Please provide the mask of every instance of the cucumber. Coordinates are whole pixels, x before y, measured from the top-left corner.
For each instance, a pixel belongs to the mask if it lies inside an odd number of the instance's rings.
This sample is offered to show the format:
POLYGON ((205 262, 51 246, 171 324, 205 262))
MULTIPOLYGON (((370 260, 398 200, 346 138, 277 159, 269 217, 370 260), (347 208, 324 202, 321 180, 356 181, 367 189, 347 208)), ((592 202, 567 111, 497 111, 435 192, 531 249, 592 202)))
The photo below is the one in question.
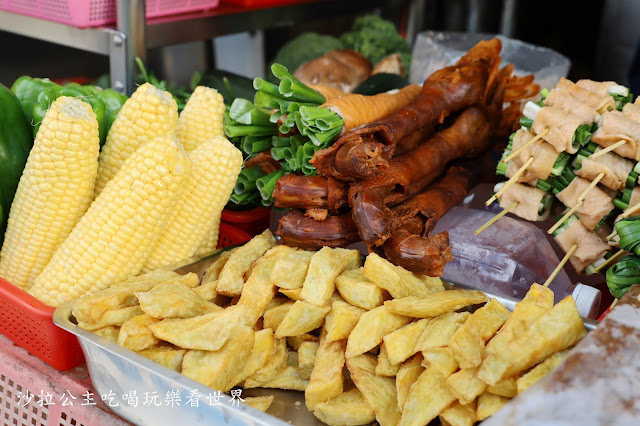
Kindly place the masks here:
POLYGON ((408 85, 409 83, 407 79, 397 74, 380 73, 372 75, 354 89, 353 93, 369 96, 389 91, 389 90, 400 89, 408 85))
POLYGON ((215 89, 223 96, 225 104, 230 105, 235 98, 242 98, 252 100, 254 99, 256 91, 253 86, 253 79, 236 74, 231 72, 219 70, 211 70, 203 73, 199 72, 194 73, 191 83, 192 90, 199 85, 210 87, 215 89))

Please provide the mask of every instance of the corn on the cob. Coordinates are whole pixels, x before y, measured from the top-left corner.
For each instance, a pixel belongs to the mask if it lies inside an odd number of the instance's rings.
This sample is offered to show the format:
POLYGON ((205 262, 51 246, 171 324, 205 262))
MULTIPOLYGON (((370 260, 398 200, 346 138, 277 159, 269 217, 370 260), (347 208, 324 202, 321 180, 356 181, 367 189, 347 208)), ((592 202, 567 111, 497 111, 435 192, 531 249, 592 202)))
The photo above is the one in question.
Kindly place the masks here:
POLYGON ((68 237, 55 252, 50 262, 36 279, 29 292, 47 304, 54 306, 136 276, 140 271, 168 223, 191 166, 188 156, 174 136, 165 136, 146 143, 127 159, 120 170, 95 200, 68 237))
POLYGON ((201 144, 189 154, 193 163, 191 171, 178 202, 172 219, 143 267, 143 271, 149 271, 177 263, 196 255, 205 238, 215 233, 216 243, 221 212, 233 189, 243 162, 242 153, 230 142, 222 137, 216 137, 201 144))
POLYGON ((60 97, 51 105, 44 118, 27 161, 12 204, 3 246, 0 255, 0 275, 21 288, 29 288, 39 273, 44 269, 56 249, 69 234, 92 202, 98 166, 99 144, 99 133, 96 115, 89 104, 71 97, 60 97))
POLYGON ((178 138, 183 145, 186 151, 190 152, 198 146, 216 136, 224 136, 223 127, 225 108, 223 96, 214 89, 202 86, 198 86, 192 93, 179 117, 177 132, 178 138))
POLYGON ((177 105, 170 93, 158 89, 149 83, 145 83, 139 87, 125 103, 113 123, 99 158, 98 176, 95 188, 95 196, 99 195, 108 181, 112 179, 128 157, 134 153, 144 143, 161 136, 176 134, 178 116, 177 105))

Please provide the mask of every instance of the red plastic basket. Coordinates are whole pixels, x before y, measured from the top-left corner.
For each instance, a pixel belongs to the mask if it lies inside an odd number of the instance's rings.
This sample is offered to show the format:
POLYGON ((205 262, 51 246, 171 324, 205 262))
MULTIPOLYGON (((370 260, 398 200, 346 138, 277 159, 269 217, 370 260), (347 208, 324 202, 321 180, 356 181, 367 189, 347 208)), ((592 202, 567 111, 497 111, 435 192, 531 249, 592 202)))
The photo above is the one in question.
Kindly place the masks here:
MULTIPOLYGON (((37 357, 58 370, 65 371, 84 363, 84 357, 76 337, 54 325, 52 318, 55 308, 47 305, 0 277, 0 333, 7 337, 16 345, 24 348, 31 354, 37 357)), ((243 243, 252 239, 249 234, 228 224, 221 223, 220 228, 218 246, 220 248, 243 243)))
POLYGON ((232 4, 245 7, 267 7, 282 6, 286 5, 302 3, 316 2, 319 0, 220 0, 224 3, 232 4))
POLYGON ((232 225, 237 228, 246 232, 252 236, 258 235, 270 226, 270 214, 271 210, 263 207, 257 207, 251 210, 241 211, 223 209, 221 216, 222 223, 227 223, 232 225))
MULTIPOLYGON (((8 11, 66 24, 81 28, 101 26, 111 24, 116 21, 116 0, 0 0, 0 9, 8 11)), ((216 8, 220 0, 146 0, 146 14, 148 18, 172 15, 216 8)))

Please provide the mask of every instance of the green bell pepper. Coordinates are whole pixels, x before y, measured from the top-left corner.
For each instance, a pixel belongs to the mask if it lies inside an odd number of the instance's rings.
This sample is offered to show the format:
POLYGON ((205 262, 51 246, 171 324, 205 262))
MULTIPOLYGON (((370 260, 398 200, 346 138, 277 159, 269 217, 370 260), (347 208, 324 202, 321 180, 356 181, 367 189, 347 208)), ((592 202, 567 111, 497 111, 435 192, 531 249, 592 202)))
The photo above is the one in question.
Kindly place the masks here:
POLYGON ((90 104, 96 116, 99 127, 100 144, 103 145, 107 135, 106 124, 106 108, 103 102, 95 95, 87 95, 83 89, 71 86, 62 86, 56 85, 47 88, 39 95, 33 109, 32 115, 33 115, 34 130, 33 135, 36 136, 41 123, 50 105, 60 96, 68 96, 78 98, 90 104))
POLYGON ((0 207, 0 245, 3 240, 11 204, 30 151, 33 145, 33 140, 31 130, 23 112, 21 105, 16 95, 0 83, 0 207))
POLYGON ((32 111, 38 97, 43 90, 49 87, 55 86, 55 84, 48 79, 32 78, 28 76, 22 76, 15 81, 12 86, 11 89, 19 101, 28 124, 33 124, 32 111))
POLYGON ((116 91, 112 89, 108 88, 97 92, 97 97, 104 103, 106 110, 105 126, 105 131, 108 133, 117 115, 124 104, 128 98, 127 96, 116 91))

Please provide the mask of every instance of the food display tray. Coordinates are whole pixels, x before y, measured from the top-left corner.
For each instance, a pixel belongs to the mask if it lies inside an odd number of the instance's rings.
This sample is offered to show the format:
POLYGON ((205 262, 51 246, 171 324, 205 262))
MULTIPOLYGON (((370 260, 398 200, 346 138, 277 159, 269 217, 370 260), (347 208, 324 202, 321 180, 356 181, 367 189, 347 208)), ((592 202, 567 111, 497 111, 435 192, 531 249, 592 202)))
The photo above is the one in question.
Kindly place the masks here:
MULTIPOLYGON (((16 345, 24 348, 31 354, 60 371, 65 371, 82 364, 84 359, 82 350, 75 336, 54 325, 52 319, 55 308, 45 304, 21 289, 0 277, 0 333, 7 337, 16 345)), ((246 242, 251 239, 251 235, 228 224, 221 222, 219 236, 218 247, 228 247, 246 242)))
MULTIPOLYGON (((71 302, 61 306, 54 312, 53 322, 66 331, 77 336, 85 356, 94 387, 99 394, 126 395, 133 391, 140 397, 146 394, 155 393, 163 398, 175 391, 181 395, 182 402, 181 406, 169 406, 164 403, 160 406, 131 406, 120 401, 118 406, 110 407, 115 413, 135 424, 188 424, 269 425, 303 424, 308 425, 323 425, 306 407, 303 392, 272 389, 257 389, 243 390, 240 397, 250 396, 275 395, 274 401, 267 414, 258 411, 229 396, 223 394, 219 405, 214 405, 216 391, 196 382, 78 326, 73 318, 71 302), (185 404, 190 395, 197 396, 198 406, 185 404)), ((206 259, 181 268, 178 272, 193 272, 202 274, 212 259, 206 259)), ((517 300, 484 292, 490 297, 497 299, 511 312, 514 308, 517 300)), ((594 330, 598 323, 588 319, 583 319, 587 330, 594 330)), ((464 285, 445 283, 446 288, 468 288, 464 285)))

